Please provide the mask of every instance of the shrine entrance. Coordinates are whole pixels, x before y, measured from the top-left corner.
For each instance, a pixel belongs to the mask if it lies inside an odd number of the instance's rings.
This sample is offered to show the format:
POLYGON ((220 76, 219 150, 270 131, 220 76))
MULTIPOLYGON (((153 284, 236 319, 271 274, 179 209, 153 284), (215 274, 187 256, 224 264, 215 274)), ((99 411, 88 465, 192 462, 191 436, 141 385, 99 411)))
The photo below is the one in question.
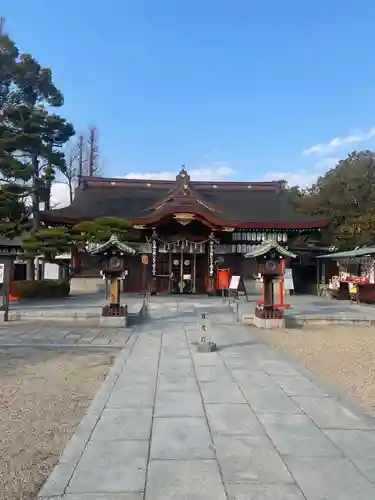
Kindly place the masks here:
POLYGON ((160 281, 168 277, 168 285, 164 280, 164 290, 174 294, 181 294, 204 293, 205 275, 207 271, 207 267, 204 243, 195 243, 183 240, 175 242, 163 244, 159 250, 160 260, 160 274, 157 276, 160 281))
POLYGON ((190 254, 182 251, 178 253, 171 254, 172 265, 171 280, 171 293, 184 294, 195 292, 195 285, 196 263, 195 254, 190 254))

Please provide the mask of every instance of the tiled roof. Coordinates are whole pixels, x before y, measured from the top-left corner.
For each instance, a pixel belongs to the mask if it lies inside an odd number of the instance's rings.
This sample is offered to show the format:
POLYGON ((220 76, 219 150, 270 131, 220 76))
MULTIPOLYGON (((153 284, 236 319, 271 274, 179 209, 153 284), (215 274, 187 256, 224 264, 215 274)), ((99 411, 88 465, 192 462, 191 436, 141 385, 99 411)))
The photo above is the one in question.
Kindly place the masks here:
MULTIPOLYGON (((212 213, 215 217, 228 223, 243 222, 286 224, 310 225, 319 222, 321 218, 313 217, 295 211, 287 196, 281 189, 279 183, 273 182, 255 183, 219 182, 215 184, 211 182, 189 182, 192 190, 197 198, 197 208, 212 213)), ((113 216, 130 220, 147 218, 156 216, 158 212, 158 204, 163 205, 163 212, 171 201, 168 197, 176 185, 174 181, 156 181, 109 179, 85 179, 77 190, 74 200, 71 206, 55 210, 49 214, 45 214, 44 218, 49 216, 55 219, 93 219, 105 216, 113 216)), ((193 201, 190 197, 189 204, 193 201)))

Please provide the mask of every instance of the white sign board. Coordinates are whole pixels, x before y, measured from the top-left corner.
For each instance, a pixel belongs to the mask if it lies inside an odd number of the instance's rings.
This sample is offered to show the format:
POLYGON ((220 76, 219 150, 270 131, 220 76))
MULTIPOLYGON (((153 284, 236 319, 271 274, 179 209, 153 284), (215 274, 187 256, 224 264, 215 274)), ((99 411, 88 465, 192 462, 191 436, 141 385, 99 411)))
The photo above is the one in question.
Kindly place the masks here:
POLYGON ((5 268, 5 264, 4 263, 0 263, 0 284, 3 283, 4 283, 5 268))
POLYGON ((284 271, 284 289, 287 290, 294 290, 294 284, 292 270, 291 268, 285 268, 284 271))
POLYGON ((238 288, 240 280, 240 276, 236 276, 234 275, 232 276, 231 277, 229 286, 229 290, 238 290, 238 288))
POLYGON ((45 263, 44 266, 44 279, 53 280, 58 280, 59 278, 59 267, 57 264, 53 263, 45 263))

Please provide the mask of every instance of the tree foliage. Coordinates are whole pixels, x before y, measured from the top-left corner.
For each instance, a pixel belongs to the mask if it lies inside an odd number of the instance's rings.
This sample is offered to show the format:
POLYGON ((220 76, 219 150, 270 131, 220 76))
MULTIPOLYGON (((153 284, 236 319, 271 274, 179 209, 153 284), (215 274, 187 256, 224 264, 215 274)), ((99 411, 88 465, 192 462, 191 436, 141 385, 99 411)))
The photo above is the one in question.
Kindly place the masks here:
POLYGON ((6 235, 8 237, 12 237, 21 234, 22 232, 30 227, 27 208, 22 198, 26 194, 24 188, 16 184, 7 183, 0 185, 0 234, 6 235))
POLYGON ((73 247, 78 248, 81 252, 86 252, 89 245, 93 243, 103 243, 109 240, 112 234, 117 235, 120 241, 133 243, 139 241, 139 233, 135 231, 130 223, 121 219, 113 217, 105 217, 90 221, 85 221, 77 224, 71 228, 48 228, 42 229, 34 235, 27 236, 23 240, 23 247, 28 257, 40 257, 47 262, 56 263, 67 266, 69 274, 75 271, 71 267, 71 263, 67 264, 57 258, 60 254, 70 253, 73 247))
POLYGON ((39 201, 45 201, 57 171, 65 168, 64 156, 60 149, 74 133, 74 127, 60 116, 50 113, 49 109, 63 106, 63 95, 53 82, 51 69, 44 68, 29 54, 20 54, 14 42, 3 33, 0 37, 0 182, 2 193, 8 207, 4 219, 0 211, 0 231, 5 233, 10 224, 17 225, 17 220, 8 221, 9 214, 13 216, 20 212, 20 204, 32 199, 29 213, 32 217, 34 231, 39 228, 39 201), (9 209, 14 201, 15 209, 9 209))
POLYGON ((284 187, 295 204, 297 210, 315 216, 331 219, 325 235, 327 244, 336 246, 342 249, 347 249, 363 245, 375 245, 375 153, 370 151, 363 151, 359 152, 353 151, 348 157, 338 162, 336 166, 318 178, 316 182, 309 188, 304 190, 288 187, 286 183, 284 187))
POLYGON ((301 198, 304 196, 304 192, 300 187, 296 185, 294 186, 290 186, 288 182, 285 180, 282 180, 278 181, 281 185, 282 190, 284 191, 296 210, 299 210, 301 198))
POLYGON ((133 229, 133 226, 128 221, 115 217, 104 217, 91 221, 84 221, 75 225, 72 229, 72 233, 80 235, 84 242, 95 243, 103 243, 109 240, 112 235, 116 235, 120 241, 134 242, 139 240, 139 233, 133 229))

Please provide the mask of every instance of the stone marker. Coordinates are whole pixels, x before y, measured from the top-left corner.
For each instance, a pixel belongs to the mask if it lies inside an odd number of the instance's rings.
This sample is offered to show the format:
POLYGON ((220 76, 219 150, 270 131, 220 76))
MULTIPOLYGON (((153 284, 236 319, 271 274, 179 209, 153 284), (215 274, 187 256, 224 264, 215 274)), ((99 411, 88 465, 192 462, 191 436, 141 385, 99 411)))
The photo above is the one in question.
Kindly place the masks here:
POLYGON ((203 335, 198 343, 197 348, 197 352, 203 353, 216 351, 217 347, 215 343, 210 340, 209 331, 209 325, 208 314, 204 312, 205 313, 201 313, 200 318, 199 330, 203 333, 207 333, 207 335, 203 335))

